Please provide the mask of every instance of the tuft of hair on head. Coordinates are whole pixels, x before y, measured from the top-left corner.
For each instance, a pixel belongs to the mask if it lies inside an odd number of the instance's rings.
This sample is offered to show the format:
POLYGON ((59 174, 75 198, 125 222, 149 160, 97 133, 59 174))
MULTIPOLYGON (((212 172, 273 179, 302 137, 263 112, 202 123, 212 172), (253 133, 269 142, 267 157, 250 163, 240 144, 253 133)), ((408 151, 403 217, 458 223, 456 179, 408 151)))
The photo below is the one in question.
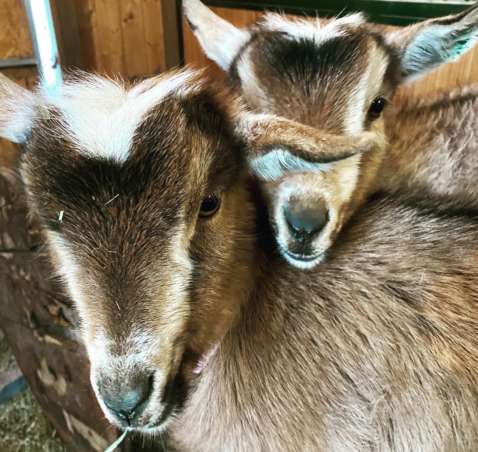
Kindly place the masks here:
POLYGON ((0 136, 18 143, 25 142, 37 117, 44 117, 42 111, 48 113, 49 109, 54 109, 61 117, 60 123, 64 131, 80 153, 112 159, 123 163, 127 158, 136 127, 155 106, 171 95, 178 97, 192 95, 203 87, 202 71, 186 68, 147 79, 135 84, 130 85, 125 82, 78 71, 68 75, 59 87, 52 92, 40 87, 34 92, 30 92, 4 77, 0 77, 0 136))
POLYGON ((292 39, 305 39, 314 41, 317 43, 345 35, 348 29, 357 27, 363 25, 366 20, 365 16, 361 13, 357 13, 348 15, 331 20, 323 21, 318 17, 314 19, 309 18, 289 17, 283 14, 275 13, 266 13, 258 24, 260 28, 269 31, 283 33, 292 39))

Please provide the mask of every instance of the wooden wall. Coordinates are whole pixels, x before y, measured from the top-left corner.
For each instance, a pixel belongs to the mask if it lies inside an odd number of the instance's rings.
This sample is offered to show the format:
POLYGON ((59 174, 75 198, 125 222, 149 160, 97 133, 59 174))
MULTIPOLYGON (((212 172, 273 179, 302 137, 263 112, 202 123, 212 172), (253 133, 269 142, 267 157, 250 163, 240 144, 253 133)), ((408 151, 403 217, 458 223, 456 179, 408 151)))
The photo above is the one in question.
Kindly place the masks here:
MULTIPOLYGON (((449 64, 433 72, 423 79, 408 86, 403 88, 400 95, 417 95, 421 96, 442 90, 478 82, 478 45, 475 48, 455 63, 449 64)), ((204 56, 199 45, 186 22, 183 19, 184 55, 185 62, 200 67, 209 67, 214 75, 220 76, 221 71, 204 56)), ((226 8, 212 8, 217 14, 239 27, 244 27, 258 20, 262 14, 261 12, 226 8)))
MULTIPOLYGON (((134 77, 161 72, 179 64, 180 56, 177 26, 177 9, 175 0, 74 0, 77 17, 84 68, 110 74, 121 74, 127 77, 134 77)), ((58 3, 71 0, 57 0, 58 3)))

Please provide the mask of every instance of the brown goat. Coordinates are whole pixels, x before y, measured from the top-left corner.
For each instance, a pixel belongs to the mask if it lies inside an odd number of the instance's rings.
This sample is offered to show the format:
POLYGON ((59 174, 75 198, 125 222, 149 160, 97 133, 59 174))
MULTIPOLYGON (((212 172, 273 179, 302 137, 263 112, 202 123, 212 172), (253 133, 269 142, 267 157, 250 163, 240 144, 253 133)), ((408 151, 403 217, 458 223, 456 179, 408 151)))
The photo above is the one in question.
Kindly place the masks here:
POLYGON ((189 71, 144 81, 130 88, 93 76, 64 84, 56 94, 31 93, 0 78, 0 135, 24 144, 21 169, 32 211, 39 215, 46 229, 52 254, 80 313, 83 335, 91 362, 91 381, 106 416, 118 426, 156 435, 169 427, 173 444, 181 451, 208 452, 292 451, 471 452, 478 449, 478 254, 472 244, 478 241, 478 219, 454 213, 443 204, 433 210, 389 199, 375 200, 352 222, 319 270, 305 273, 286 264, 273 250, 255 183, 248 175, 244 143, 265 148, 272 145, 297 149, 314 137, 293 123, 286 133, 284 120, 275 127, 236 109, 234 98, 205 84, 198 75, 189 71))
POLYGON ((376 135, 376 146, 366 153, 325 165, 312 159, 307 161, 278 148, 253 159, 251 164, 257 175, 263 180, 275 234, 280 251, 291 264, 303 268, 310 268, 322 262, 344 225, 370 194, 381 190, 397 192, 412 190, 421 197, 451 196, 477 204, 476 190, 478 145, 476 133, 478 122, 476 94, 454 95, 452 99, 442 98, 417 109, 397 107, 383 119, 381 113, 399 84, 421 76, 438 65, 454 60, 473 45, 478 35, 478 7, 454 16, 431 20, 393 31, 367 23, 361 14, 330 20, 288 18, 275 14, 268 14, 257 24, 245 30, 239 30, 214 14, 198 0, 184 0, 187 17, 206 54, 227 71, 233 83, 249 105, 259 111, 286 117, 316 127, 323 133, 354 137, 368 131, 376 135))

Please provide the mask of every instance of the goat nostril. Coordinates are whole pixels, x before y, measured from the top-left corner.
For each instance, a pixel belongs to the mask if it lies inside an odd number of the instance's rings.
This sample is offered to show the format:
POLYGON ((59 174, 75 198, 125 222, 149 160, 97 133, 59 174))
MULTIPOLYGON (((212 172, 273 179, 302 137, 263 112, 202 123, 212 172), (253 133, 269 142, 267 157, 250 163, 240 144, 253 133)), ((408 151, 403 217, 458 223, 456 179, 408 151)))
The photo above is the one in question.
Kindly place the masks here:
POLYGON ((124 421, 129 425, 134 418, 142 412, 152 392, 154 381, 154 373, 147 376, 140 378, 134 378, 134 383, 125 390, 115 394, 102 394, 103 401, 108 409, 112 412, 120 419, 124 421))
POLYGON ((295 239, 303 241, 309 240, 322 231, 329 219, 328 211, 325 209, 304 209, 284 208, 284 216, 290 232, 295 239))

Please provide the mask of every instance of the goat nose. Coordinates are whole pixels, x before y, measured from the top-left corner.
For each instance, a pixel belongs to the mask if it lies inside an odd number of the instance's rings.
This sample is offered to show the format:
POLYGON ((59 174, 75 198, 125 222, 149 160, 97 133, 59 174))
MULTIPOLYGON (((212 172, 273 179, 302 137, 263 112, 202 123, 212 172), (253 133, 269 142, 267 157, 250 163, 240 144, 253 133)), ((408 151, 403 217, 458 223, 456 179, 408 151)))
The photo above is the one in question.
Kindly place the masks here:
POLYGON ((298 240, 305 241, 311 240, 315 236, 325 227, 329 219, 327 208, 319 206, 316 208, 299 208, 290 206, 285 208, 284 209, 284 214, 287 225, 290 232, 293 237, 298 240))
POLYGON ((136 378, 133 384, 119 391, 105 391, 101 393, 104 402, 108 409, 112 412, 119 418, 124 421, 129 425, 132 420, 141 413, 146 404, 144 403, 147 401, 151 394, 153 382, 153 375, 140 379, 136 378))

